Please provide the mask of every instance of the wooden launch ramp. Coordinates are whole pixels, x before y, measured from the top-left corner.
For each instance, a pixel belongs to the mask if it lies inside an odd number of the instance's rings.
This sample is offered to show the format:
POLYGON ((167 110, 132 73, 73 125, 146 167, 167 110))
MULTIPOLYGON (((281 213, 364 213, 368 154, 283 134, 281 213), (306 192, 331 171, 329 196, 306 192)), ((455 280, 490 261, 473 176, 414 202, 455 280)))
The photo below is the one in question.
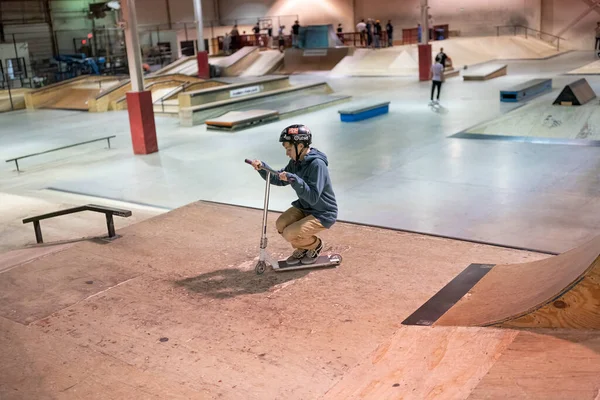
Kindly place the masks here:
POLYGON ((485 326, 535 328, 600 329, 600 235, 581 246, 554 257, 522 264, 489 265, 483 264, 472 264, 402 323, 406 325, 485 326))

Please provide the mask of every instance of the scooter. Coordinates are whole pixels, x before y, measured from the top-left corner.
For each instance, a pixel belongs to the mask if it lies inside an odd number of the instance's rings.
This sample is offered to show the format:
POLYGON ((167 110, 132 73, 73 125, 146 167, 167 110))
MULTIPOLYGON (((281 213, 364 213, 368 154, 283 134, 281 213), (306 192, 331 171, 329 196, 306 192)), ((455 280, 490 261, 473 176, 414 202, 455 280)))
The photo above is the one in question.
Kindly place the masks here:
MULTIPOLYGON (((299 263, 294 265, 290 265, 284 260, 277 261, 266 251, 268 242, 267 235, 267 224, 268 208, 270 193, 270 181, 271 175, 278 177, 279 173, 263 164, 260 168, 267 171, 262 225, 259 260, 255 267, 255 271, 258 276, 265 272, 268 264, 276 272, 290 271, 293 270, 319 268, 336 267, 342 263, 342 256, 338 254, 328 255, 320 255, 314 263, 310 264, 305 264, 299 263)), ((252 161, 245 158, 245 162, 251 165, 252 161)))

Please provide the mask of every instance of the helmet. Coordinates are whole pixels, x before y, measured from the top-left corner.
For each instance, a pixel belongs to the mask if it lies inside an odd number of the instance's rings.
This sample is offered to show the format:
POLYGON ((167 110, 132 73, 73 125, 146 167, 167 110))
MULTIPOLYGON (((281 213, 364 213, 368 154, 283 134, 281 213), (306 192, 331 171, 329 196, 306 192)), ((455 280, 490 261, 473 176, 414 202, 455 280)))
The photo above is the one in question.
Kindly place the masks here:
POLYGON ((307 126, 299 124, 295 124, 287 127, 281 132, 279 142, 289 142, 294 144, 303 143, 306 147, 312 143, 312 135, 310 130, 307 126))
POLYGON ((296 164, 300 163, 299 157, 300 153, 298 150, 298 144, 304 144, 305 147, 307 147, 311 144, 312 140, 312 135, 310 130, 307 126, 299 124, 287 126, 280 134, 279 142, 283 143, 286 142, 291 143, 294 145, 296 156, 296 164))

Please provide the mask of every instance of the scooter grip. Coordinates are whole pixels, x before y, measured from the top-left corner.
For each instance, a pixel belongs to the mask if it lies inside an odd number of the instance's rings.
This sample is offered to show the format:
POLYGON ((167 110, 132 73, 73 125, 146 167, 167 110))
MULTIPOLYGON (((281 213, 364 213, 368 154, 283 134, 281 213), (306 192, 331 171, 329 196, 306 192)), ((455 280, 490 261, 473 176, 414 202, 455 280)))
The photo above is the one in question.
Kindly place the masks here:
POLYGON ((245 159, 245 163, 250 164, 252 164, 252 160, 248 159, 245 159))

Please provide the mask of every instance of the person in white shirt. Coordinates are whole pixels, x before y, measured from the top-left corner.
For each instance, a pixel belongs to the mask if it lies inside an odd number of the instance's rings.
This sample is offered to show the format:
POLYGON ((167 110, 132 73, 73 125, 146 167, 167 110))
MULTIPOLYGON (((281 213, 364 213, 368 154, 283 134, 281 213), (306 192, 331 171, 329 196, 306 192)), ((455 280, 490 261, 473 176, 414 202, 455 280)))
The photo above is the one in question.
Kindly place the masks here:
POLYGON ((441 58, 436 56, 435 63, 431 66, 430 76, 432 83, 430 105, 439 104, 439 101, 442 84, 444 80, 444 76, 443 74, 444 68, 441 63, 441 58), (434 93, 437 86, 437 97, 434 103, 434 93))
POLYGON ((364 19, 362 19, 356 26, 356 31, 359 33, 361 46, 364 45, 364 41, 366 37, 366 24, 364 21, 364 19))

